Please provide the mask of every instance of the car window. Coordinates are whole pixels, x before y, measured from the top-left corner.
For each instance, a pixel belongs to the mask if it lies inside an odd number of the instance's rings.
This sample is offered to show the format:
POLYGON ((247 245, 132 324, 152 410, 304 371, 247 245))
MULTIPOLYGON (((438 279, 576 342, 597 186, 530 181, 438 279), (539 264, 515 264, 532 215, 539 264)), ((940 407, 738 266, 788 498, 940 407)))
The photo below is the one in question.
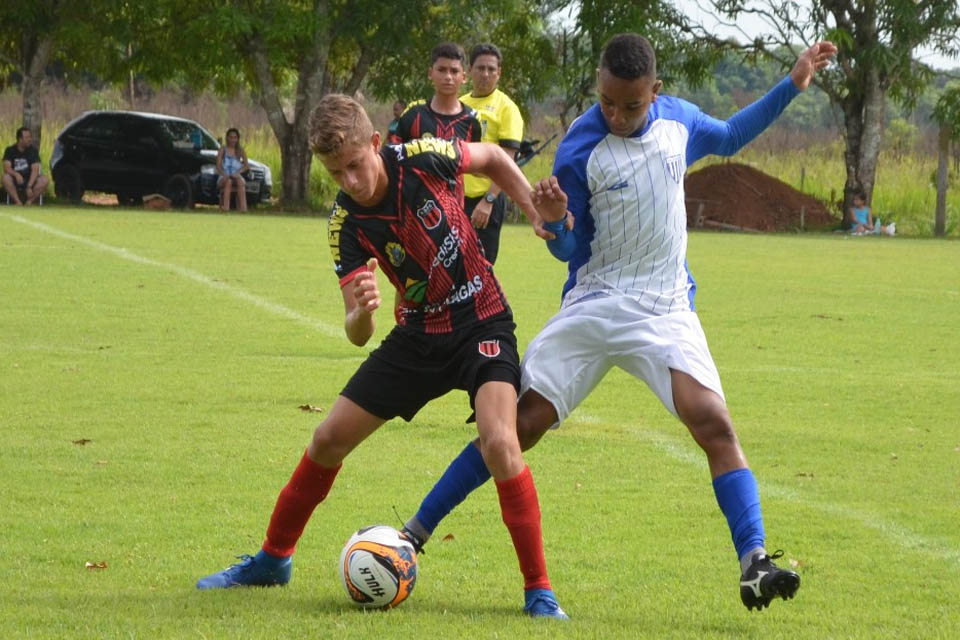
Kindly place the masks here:
POLYGON ((103 141, 111 141, 119 139, 120 125, 117 119, 109 116, 96 116, 79 123, 73 132, 75 136, 103 141))
POLYGON ((218 145, 215 140, 198 125, 192 122, 182 121, 158 120, 156 130, 166 144, 181 149, 193 149, 197 147, 208 150, 218 150, 218 145))

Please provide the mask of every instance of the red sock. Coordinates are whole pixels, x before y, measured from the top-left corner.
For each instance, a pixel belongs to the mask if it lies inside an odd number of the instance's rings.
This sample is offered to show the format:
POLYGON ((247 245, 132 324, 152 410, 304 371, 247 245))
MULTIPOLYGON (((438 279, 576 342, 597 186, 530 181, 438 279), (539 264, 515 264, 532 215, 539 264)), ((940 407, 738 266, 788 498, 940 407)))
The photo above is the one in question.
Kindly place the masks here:
POLYGON ((318 504, 325 499, 342 464, 334 468, 325 468, 313 462, 305 451, 301 460, 287 484, 281 491, 269 523, 263 549, 272 556, 287 557, 293 554, 297 543, 312 513, 318 504))
POLYGON ((503 519, 511 535, 524 579, 524 589, 551 589, 547 573, 542 541, 541 516, 536 489, 529 467, 526 467, 515 477, 505 481, 496 481, 503 519))

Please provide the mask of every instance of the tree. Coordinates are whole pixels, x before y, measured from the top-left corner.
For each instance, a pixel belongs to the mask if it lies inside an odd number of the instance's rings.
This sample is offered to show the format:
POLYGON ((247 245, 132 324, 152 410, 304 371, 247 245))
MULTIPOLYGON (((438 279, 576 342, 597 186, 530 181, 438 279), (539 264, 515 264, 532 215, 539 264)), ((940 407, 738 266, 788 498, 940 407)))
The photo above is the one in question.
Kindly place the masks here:
POLYGON ((695 89, 701 84, 709 70, 719 57, 720 53, 713 44, 698 40, 684 39, 678 26, 686 20, 673 3, 662 0, 636 0, 630 3, 619 0, 554 0, 552 4, 553 30, 559 74, 558 83, 562 94, 559 113, 564 129, 568 124, 570 115, 579 115, 592 102, 596 71, 603 46, 610 37, 621 32, 635 32, 648 37, 656 53, 658 75, 668 83, 682 78, 695 89))
POLYGON ((938 141, 937 199, 935 217, 935 235, 944 236, 946 228, 946 197, 948 185, 949 150, 950 144, 960 139, 960 83, 952 83, 946 87, 943 93, 940 97, 934 110, 934 118, 940 125, 938 141))
POLYGON ((845 160, 846 172, 844 208, 851 206, 853 193, 863 190, 869 197, 873 189, 883 130, 886 101, 890 97, 909 107, 933 76, 933 70, 913 58, 917 48, 924 47, 955 57, 960 53, 960 10, 955 0, 815 0, 803 3, 774 0, 711 0, 713 7, 730 21, 727 26, 736 28, 736 22, 745 16, 759 17, 770 27, 770 33, 751 39, 745 46, 725 41, 701 25, 690 32, 719 45, 754 52, 776 61, 786 70, 791 67, 800 51, 820 39, 830 39, 838 45, 837 64, 814 81, 842 111, 845 134, 845 160), (790 55, 777 54, 777 47, 785 47, 790 55))
POLYGON ((138 62, 132 53, 130 37, 123 37, 124 33, 132 33, 132 25, 150 23, 149 16, 160 0, 134 7, 127 0, 32 0, 28 2, 0 2, 0 90, 6 77, 18 77, 22 96, 22 125, 30 128, 37 147, 42 136, 42 116, 40 93, 49 68, 54 62, 68 74, 74 71, 93 73, 106 80, 115 80, 137 68, 138 62))
POLYGON ((146 46, 167 52, 161 56, 195 85, 206 86, 211 81, 224 94, 248 87, 264 110, 280 147, 282 164, 282 197, 287 205, 302 205, 307 199, 312 155, 308 146, 309 117, 322 96, 332 92, 354 94, 366 86, 378 97, 394 96, 425 85, 429 50, 439 41, 472 38, 501 27, 524 36, 521 27, 535 34, 538 15, 535 1, 485 0, 452 0, 441 4, 433 0, 386 2, 379 0, 210 0, 204 4, 189 0, 166 0, 169 10, 165 32, 146 46))

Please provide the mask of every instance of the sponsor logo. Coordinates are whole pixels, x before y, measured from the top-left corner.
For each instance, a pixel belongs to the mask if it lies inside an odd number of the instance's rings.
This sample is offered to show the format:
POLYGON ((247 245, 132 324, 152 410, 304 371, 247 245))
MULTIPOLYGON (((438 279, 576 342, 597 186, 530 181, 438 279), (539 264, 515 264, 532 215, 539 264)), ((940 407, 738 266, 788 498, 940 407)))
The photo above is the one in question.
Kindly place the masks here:
POLYGON ((396 242, 389 242, 384 246, 390 263, 395 267, 399 267, 405 259, 406 255, 404 248, 396 242))
POLYGON ((455 262, 459 255, 459 249, 461 245, 461 239, 457 227, 452 227, 447 235, 439 246, 437 254, 433 260, 431 268, 435 268, 443 263, 444 268, 448 268, 455 262))
POLYGON ((462 302, 471 298, 481 291, 483 287, 483 283, 480 275, 475 275, 471 280, 457 288, 451 288, 451 292, 448 296, 442 303, 426 305, 423 309, 423 313, 436 313, 442 311, 445 307, 462 302))
POLYGON ((432 152, 454 159, 456 158, 456 152, 453 142, 438 138, 428 137, 430 134, 423 134, 425 136, 402 145, 406 157, 411 157, 421 153, 432 152))
POLYGON ((370 569, 366 567, 360 567, 359 572, 363 577, 363 579, 370 593, 378 597, 385 596, 386 592, 370 569))
POLYGON ((439 225, 442 216, 441 211, 434 201, 430 199, 417 211, 417 215, 426 228, 431 230, 435 228, 439 225))
POLYGON ((668 157, 665 161, 665 164, 667 171, 676 184, 680 184, 684 173, 684 162, 682 157, 679 153, 668 157))
POLYGON ((428 281, 418 281, 408 278, 405 285, 404 299, 418 304, 423 302, 425 298, 428 281))
POLYGON ((492 358, 498 356, 500 353, 500 349, 499 340, 486 340, 478 343, 478 347, 479 353, 487 357, 492 358))
POLYGON ((624 180, 609 187, 606 191, 613 191, 620 190, 626 188, 629 184, 629 180, 624 180))
POLYGON ((340 260, 340 234, 343 223, 347 215, 347 211, 335 203, 328 222, 328 241, 333 259, 339 270, 340 260))

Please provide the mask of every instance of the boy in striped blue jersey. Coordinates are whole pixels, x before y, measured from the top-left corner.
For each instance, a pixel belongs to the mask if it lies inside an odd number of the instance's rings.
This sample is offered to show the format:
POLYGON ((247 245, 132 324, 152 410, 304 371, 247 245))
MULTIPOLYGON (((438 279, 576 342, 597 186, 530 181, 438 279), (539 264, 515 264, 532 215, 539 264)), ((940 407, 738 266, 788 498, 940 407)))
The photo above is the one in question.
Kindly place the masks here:
MULTIPOLYGON (((815 73, 828 65, 837 48, 830 42, 818 42, 800 55, 790 74, 767 94, 726 121, 715 120, 684 100, 660 95, 654 53, 648 41, 638 34, 619 34, 605 45, 597 78, 599 101, 573 123, 557 150, 553 176, 535 186, 535 202, 548 219, 562 218, 565 209, 576 221, 571 232, 561 221, 544 226, 557 237, 548 244, 553 255, 569 264, 561 308, 529 345, 524 356, 517 425, 521 445, 526 451, 548 430, 564 420, 614 365, 644 381, 666 407, 684 423, 707 456, 716 498, 727 520, 741 565, 740 594, 745 607, 761 609, 775 597, 792 598, 801 584, 797 573, 777 567, 766 551, 757 485, 738 441, 700 322, 692 307, 691 283, 684 259, 687 243, 683 180, 687 166, 708 154, 732 155, 769 126, 797 94, 808 87, 815 73)), ((404 529, 417 545, 425 542, 441 518, 489 476, 473 442, 453 462, 404 529)))

